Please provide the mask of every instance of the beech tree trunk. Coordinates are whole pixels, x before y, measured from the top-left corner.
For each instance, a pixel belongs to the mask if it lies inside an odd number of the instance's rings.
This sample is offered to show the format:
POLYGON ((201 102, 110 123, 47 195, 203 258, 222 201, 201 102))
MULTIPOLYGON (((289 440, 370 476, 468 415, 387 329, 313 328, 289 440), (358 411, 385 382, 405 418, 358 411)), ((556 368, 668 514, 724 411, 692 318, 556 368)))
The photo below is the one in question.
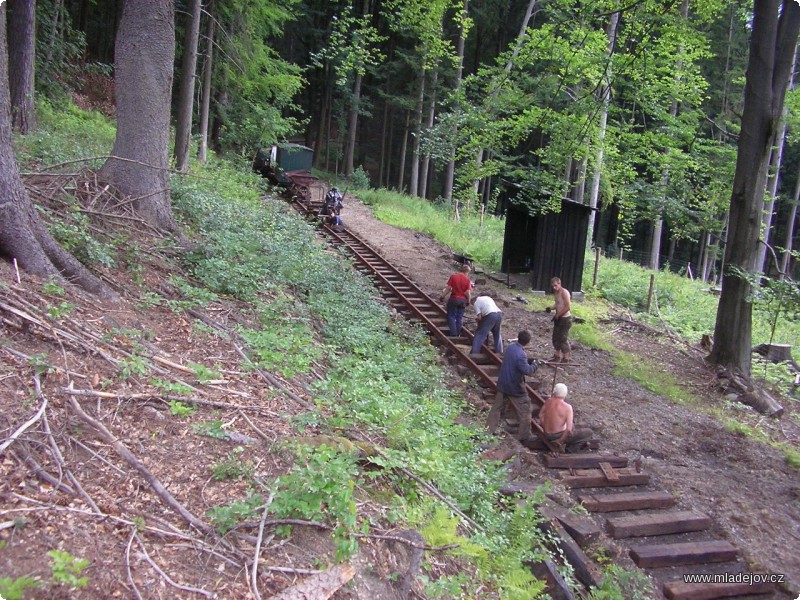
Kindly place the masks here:
POLYGON ((181 66, 181 79, 178 100, 175 143, 175 155, 176 169, 180 172, 186 172, 188 167, 191 133, 198 47, 201 10, 201 0, 190 0, 189 6, 190 10, 184 41, 184 51, 181 66))
POLYGON ((360 73, 356 73, 351 104, 348 116, 348 128, 345 148, 344 165, 344 174, 347 178, 352 175, 354 170, 354 154, 357 136, 358 116, 359 116, 361 91, 363 77, 360 73))
POLYGON ((208 147, 210 103, 212 90, 213 56, 215 21, 213 15, 209 12, 207 21, 206 40, 206 52, 203 76, 202 94, 200 118, 199 126, 200 130, 200 140, 198 152, 198 161, 204 164, 207 160, 208 147))
POLYGON ((397 192, 404 193, 405 190, 403 180, 404 182, 404 174, 407 150, 407 142, 409 133, 410 113, 406 110, 406 118, 402 133, 403 136, 400 155, 400 164, 398 174, 397 192))
POLYGON ((420 143, 422 124, 426 79, 425 70, 421 68, 419 78, 419 85, 415 110, 411 158, 411 167, 409 187, 409 195, 414 196, 418 196, 419 182, 420 154, 420 143))
POLYGON ((780 273, 779 277, 782 280, 789 275, 790 260, 792 255, 793 244, 798 202, 800 202, 800 173, 799 171, 793 195, 793 201, 790 208, 788 217, 786 221, 787 227, 783 245, 783 255, 781 260, 780 273))
MULTIPOLYGON (((429 172, 431 161, 429 155, 424 155, 421 161, 418 191, 418 195, 422 198, 428 198, 428 193, 429 172)), ((433 126, 435 122, 436 106, 436 88, 438 80, 438 73, 435 69, 432 74, 431 94, 428 105, 427 127, 429 131, 433 126)))
MULTIPOLYGON (((463 71, 465 47, 465 33, 463 25, 459 30, 459 36, 456 51, 457 59, 456 74, 453 89, 457 91, 461 86, 463 75, 463 71)), ((450 152, 450 159, 446 167, 443 193, 443 197, 448 201, 452 200, 455 176, 455 147, 450 152)), ((468 15, 469 0, 463 0, 462 13, 462 18, 466 19, 468 15)), ((457 134, 457 130, 452 132, 454 138, 457 134)))
POLYGON ((169 181, 169 141, 172 80, 175 49, 174 0, 125 0, 115 48, 115 83, 117 122, 117 132, 112 155, 100 170, 99 178, 133 199, 133 206, 138 215, 155 227, 170 232, 178 229, 171 211, 169 181))
POLYGON ((9 259, 16 259, 18 266, 29 273, 44 277, 52 276, 58 279, 66 279, 99 296, 111 299, 116 298, 116 294, 83 266, 80 262, 58 245, 49 233, 40 218, 23 185, 12 146, 11 107, 9 87, 5 5, 0 4, 0 254, 9 259))
POLYGON ((589 214, 589 221, 587 231, 587 247, 591 247, 595 222, 595 215, 599 200, 599 194, 604 156, 606 131, 611 95, 611 82, 612 78, 611 65, 611 59, 615 50, 617 29, 620 13, 615 11, 610 17, 607 29, 608 45, 606 72, 604 76, 605 80, 600 89, 599 94, 602 103, 597 138, 597 149, 594 162, 593 176, 590 191, 589 205, 592 209, 589 214))
POLYGON ((714 363, 737 369, 750 375, 752 337, 752 308, 749 282, 739 272, 754 273, 757 252, 770 149, 781 117, 800 26, 800 7, 795 0, 755 0, 741 130, 738 142, 737 161, 733 185, 721 296, 717 312, 713 347, 709 358, 714 363))
POLYGON ((36 4, 35 0, 8 0, 8 76, 10 91, 12 128, 23 134, 36 129, 36 121, 34 99, 35 61, 35 16, 36 4))
MULTIPOLYGON (((771 233, 773 221, 773 216, 783 161, 783 154, 787 129, 787 110, 785 106, 772 151, 770 160, 769 179, 767 187, 767 195, 762 215, 762 226, 764 233, 764 241, 759 245, 756 266, 767 276, 770 271, 769 259, 771 261, 772 253, 768 254, 767 249, 771 242, 771 233)), ((793 90, 794 78, 792 73, 789 83, 789 90, 793 90)), ((795 47, 795 53, 792 61, 794 66, 797 56, 797 51, 795 47)), ((776 269, 780 266, 775 264, 776 269)))

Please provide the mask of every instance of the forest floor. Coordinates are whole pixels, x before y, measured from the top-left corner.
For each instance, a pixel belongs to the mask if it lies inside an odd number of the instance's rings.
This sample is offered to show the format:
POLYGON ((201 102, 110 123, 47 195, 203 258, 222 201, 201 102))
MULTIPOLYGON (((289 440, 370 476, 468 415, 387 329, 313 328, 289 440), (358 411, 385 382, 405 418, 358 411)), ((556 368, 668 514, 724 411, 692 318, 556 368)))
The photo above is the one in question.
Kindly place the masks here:
MULTIPOLYGON (((270 596, 317 572, 333 553, 329 532, 298 526, 287 540, 273 535, 274 524, 259 538, 259 522, 249 521, 222 539, 206 529, 209 511, 246 497, 252 481, 266 481, 289 470, 294 459, 285 442, 299 436, 290 421, 314 405, 308 391, 315 375, 287 379, 243 368, 240 344, 231 332, 259 318, 246 304, 223 298, 188 311, 169 279, 179 271, 175 256, 153 244, 130 253, 133 263, 101 273, 122 297, 118 303, 102 303, 77 291, 59 289, 0 263, 0 312, 3 342, 0 346, 0 577, 37 579, 39 586, 25 598, 252 598, 252 545, 260 541, 263 551, 257 574, 262 597, 270 596), (87 559, 85 588, 68 579, 72 559, 87 559), (195 402, 195 414, 181 414, 175 399, 195 402), (178 396, 179 383, 191 387, 190 396, 178 396), (56 548, 69 554, 46 558, 56 548), (56 574, 51 562, 65 567, 56 574)), ((580 426, 591 426, 601 439, 601 450, 637 458, 662 488, 676 495, 680 504, 712 516, 719 533, 744 552, 754 572, 784 573, 788 582, 779 598, 795 598, 800 592, 800 475, 787 467, 782 452, 730 431, 701 409, 724 404, 715 373, 704 364, 702 351, 619 317, 603 325, 614 345, 664 367, 697 396, 696 408, 678 405, 615 374, 612 356, 574 344, 574 366, 558 372, 558 380, 567 383, 580 426)), ((380 223, 367 207, 348 198, 344 222, 435 298, 454 268, 450 250, 424 235, 380 223)), ((415 561, 403 543, 372 538, 362 540, 353 582, 332 596, 337 600, 372 600, 398 597, 394 575, 415 561)), ((504 310, 503 336, 510 339, 523 327, 533 334, 529 353, 542 359, 551 355, 549 315, 533 312, 513 298, 522 291, 480 274, 504 310)), ((800 448, 800 428, 795 414, 769 421, 742 405, 725 408, 745 422, 759 422, 778 438, 800 448)), ((463 419, 484 419, 487 408, 478 386, 454 370, 450 385, 459 386, 476 411, 463 419)), ((519 481, 542 483, 550 476, 535 460, 516 460, 509 474, 519 481)), ((553 386, 553 372, 546 368, 539 381, 543 395, 553 386)), ((609 541, 610 554, 628 567, 631 561, 609 541)), ((532 456, 509 438, 504 443, 519 456, 532 456)), ((440 556, 436 568, 453 571, 458 565, 440 556)))

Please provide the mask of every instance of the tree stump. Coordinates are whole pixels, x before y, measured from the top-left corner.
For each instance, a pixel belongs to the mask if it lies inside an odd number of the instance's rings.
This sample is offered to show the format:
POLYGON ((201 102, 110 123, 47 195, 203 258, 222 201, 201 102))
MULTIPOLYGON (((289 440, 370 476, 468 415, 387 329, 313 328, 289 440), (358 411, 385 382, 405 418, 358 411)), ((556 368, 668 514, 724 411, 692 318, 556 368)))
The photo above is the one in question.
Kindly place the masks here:
POLYGON ((774 363, 785 362, 794 362, 791 351, 792 350, 792 346, 788 344, 761 344, 754 347, 752 351, 765 357, 769 361, 774 363))

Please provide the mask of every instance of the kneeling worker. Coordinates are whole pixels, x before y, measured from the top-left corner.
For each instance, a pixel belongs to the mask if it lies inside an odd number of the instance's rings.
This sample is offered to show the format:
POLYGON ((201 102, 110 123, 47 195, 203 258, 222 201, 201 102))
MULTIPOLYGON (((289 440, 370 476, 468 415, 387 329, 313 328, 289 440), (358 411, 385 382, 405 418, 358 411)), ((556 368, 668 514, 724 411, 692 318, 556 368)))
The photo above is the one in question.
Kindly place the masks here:
POLYGON ((533 374, 538 369, 538 363, 535 359, 527 357, 524 347, 530 342, 531 336, 527 330, 523 330, 518 333, 517 341, 507 348, 503 357, 497 382, 497 393, 492 407, 488 416, 487 426, 491 434, 495 434, 499 426, 503 411, 508 401, 512 404, 519 418, 519 426, 518 437, 521 442, 531 438, 531 416, 532 412, 530 399, 525 388, 525 375, 533 374))
POLYGON ((577 446, 589 440, 593 434, 592 430, 588 428, 574 429, 573 420, 573 407, 564 401, 569 391, 564 383, 559 383, 554 386, 552 394, 545 402, 539 413, 539 420, 542 428, 548 440, 568 449, 577 446))

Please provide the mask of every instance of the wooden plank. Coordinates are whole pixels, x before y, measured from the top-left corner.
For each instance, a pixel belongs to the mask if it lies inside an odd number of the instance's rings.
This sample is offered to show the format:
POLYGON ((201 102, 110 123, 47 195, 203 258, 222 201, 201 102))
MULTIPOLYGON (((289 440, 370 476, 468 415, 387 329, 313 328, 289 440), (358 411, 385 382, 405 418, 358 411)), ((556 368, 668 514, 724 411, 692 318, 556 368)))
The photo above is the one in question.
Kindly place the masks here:
POLYGON ((691 511, 673 511, 649 514, 619 517, 609 517, 607 521, 610 533, 615 539, 656 535, 664 535, 697 531, 708 529, 712 523, 711 519, 705 515, 691 511))
POLYGON ((531 571, 537 578, 546 582, 547 586, 546 591, 552 600, 575 600, 575 597, 562 577, 558 572, 554 563, 551 560, 547 559, 531 566, 531 571))
POLYGON ((738 552, 735 546, 724 540, 712 540, 706 541, 664 544, 638 545, 630 548, 629 553, 634 562, 641 568, 654 568, 694 564, 731 561, 736 559, 738 552))
POLYGON ((599 469, 581 472, 579 471, 572 475, 562 475, 561 480, 567 487, 574 488, 606 487, 639 485, 646 485, 649 481, 649 475, 645 473, 636 473, 628 469, 618 471, 619 477, 619 481, 609 481, 599 469))
POLYGON ((609 462, 600 462, 599 465, 600 469, 607 480, 611 482, 618 482, 620 478, 618 473, 612 466, 609 462))
POLYGON ((713 600, 721 598, 727 598, 744 595, 754 595, 772 593, 774 589, 774 585, 770 583, 707 583, 701 584, 687 583, 681 580, 665 583, 663 587, 664 594, 668 600, 713 600))
MULTIPOLYGON (((544 441, 538 438, 531 438, 530 440, 522 443, 530 450, 537 451, 549 450, 548 446, 546 445, 544 441)), ((599 449, 599 439, 594 438, 586 441, 586 449, 599 449)), ((538 407, 533 407, 534 414, 538 413, 538 407)), ((569 454, 562 454, 559 456, 572 456, 569 454)))
POLYGON ((628 458, 608 454, 590 453, 577 453, 575 454, 561 454, 557 456, 545 456, 543 460, 544 467, 563 469, 577 468, 581 469, 588 468, 598 468, 601 462, 605 462, 617 468, 623 468, 628 466, 628 458))
POLYGON ((588 511, 601 513, 618 511, 663 508, 669 508, 675 505, 676 501, 672 495, 667 492, 658 491, 654 492, 628 492, 624 493, 599 495, 597 494, 579 495, 578 500, 588 511))
POLYGON ((538 527, 544 531, 553 534, 556 540, 556 544, 573 567, 576 578, 588 588, 595 587, 599 587, 602 583, 602 576, 598 568, 594 563, 583 551, 558 522, 554 520, 550 520, 539 523, 538 527))
POLYGON ((532 495, 541 487, 541 484, 529 482, 509 482, 500 486, 498 490, 501 495, 508 496, 512 496, 517 494, 532 495))
POLYGON ((591 518, 587 516, 574 513, 562 507, 552 504, 546 504, 539 507, 539 512, 545 517, 552 520, 557 520, 567 532, 581 547, 585 547, 599 538, 602 531, 596 522, 591 518))

